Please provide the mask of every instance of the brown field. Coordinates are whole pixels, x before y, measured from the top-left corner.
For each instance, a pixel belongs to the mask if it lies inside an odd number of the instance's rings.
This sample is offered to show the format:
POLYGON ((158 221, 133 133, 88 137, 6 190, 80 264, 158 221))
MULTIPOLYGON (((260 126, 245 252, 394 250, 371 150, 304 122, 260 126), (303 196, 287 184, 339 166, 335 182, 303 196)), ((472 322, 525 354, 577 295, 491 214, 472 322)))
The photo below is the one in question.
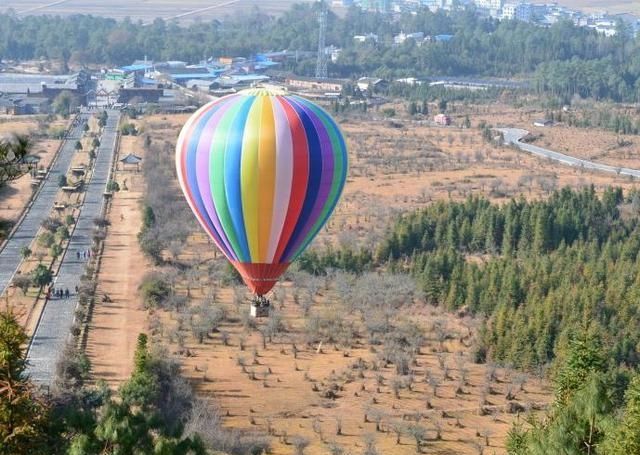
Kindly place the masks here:
POLYGON ((222 6, 177 18, 181 22, 185 23, 202 20, 222 19, 226 16, 232 16, 245 13, 257 8, 269 14, 279 14, 287 10, 293 4, 311 0, 217 0, 213 1, 193 0, 144 0, 133 2, 126 0, 114 0, 107 2, 99 0, 71 0, 45 7, 43 6, 54 3, 46 0, 5 0, 2 5, 0 11, 12 8, 18 13, 31 14, 46 14, 57 15, 86 14, 123 19, 128 17, 135 21, 149 21, 156 18, 171 19, 183 14, 217 5, 222 6))
MULTIPOLYGON (((89 14, 120 19, 129 17, 133 20, 151 21, 157 17, 169 18, 195 10, 219 4, 224 6, 184 17, 178 20, 185 22, 216 19, 245 12, 257 7, 270 14, 279 14, 289 8, 292 4, 311 0, 239 0, 233 4, 224 5, 230 0, 218 0, 214 1, 192 0, 179 1, 173 0, 143 0, 136 2, 132 2, 124 0, 114 0, 108 3, 95 0, 68 0, 64 2, 47 6, 55 2, 44 0, 5 0, 0 11, 11 8, 19 13, 63 15, 74 14, 89 14)), ((640 14, 640 4, 635 0, 558 0, 558 4, 590 13, 604 12, 617 13, 629 13, 640 14)))
MULTIPOLYGON (((501 105, 475 109, 472 118, 484 121, 495 126, 508 126, 526 129, 536 138, 534 143, 539 146, 580 158, 614 166, 640 168, 640 136, 619 134, 612 131, 594 128, 579 128, 571 127, 562 122, 557 123, 551 127, 540 127, 532 125, 534 121, 545 117, 545 111, 538 109, 522 109, 501 105)), ((572 108, 578 118, 582 112, 593 108, 592 104, 578 105, 572 108)), ((634 109, 625 108, 617 110, 631 117, 633 122, 638 117, 634 109)), ((602 105, 614 111, 616 106, 602 105)))
MULTIPOLYGON (((372 434, 381 453, 415 453, 415 445, 405 432, 398 446, 393 428, 417 423, 428 430, 426 452, 445 454, 474 454, 489 440, 489 453, 504 454, 504 438, 515 416, 506 394, 517 389, 513 402, 525 409, 541 409, 551 398, 547 383, 531 378, 520 391, 521 374, 500 368, 494 381, 488 380, 490 367, 471 363, 470 352, 476 321, 447 314, 417 300, 400 311, 398 323, 410 319, 422 327, 427 337, 415 364, 412 388, 403 387, 395 397, 393 386, 398 380, 393 367, 378 364, 379 346, 371 346, 363 335, 355 336, 347 343, 309 343, 303 307, 295 301, 309 297, 313 302, 311 313, 322 319, 345 311, 331 283, 311 285, 294 273, 277 288, 275 300, 285 328, 264 345, 259 331, 265 323, 249 329, 244 315, 247 299, 243 287, 233 288, 220 282, 221 259, 215 258, 211 244, 198 232, 175 259, 195 266, 195 278, 178 277, 175 285, 179 294, 192 296, 186 308, 145 310, 137 286, 152 267, 142 258, 135 239, 140 226, 139 208, 145 188, 140 174, 129 171, 117 173, 121 187, 126 178, 128 190, 115 194, 110 215, 111 222, 99 278, 99 293, 89 332, 87 352, 92 360, 94 379, 104 379, 115 386, 130 372, 136 333, 147 331, 182 361, 184 375, 191 379, 199 395, 210 397, 222 408, 227 426, 272 435, 275 454, 290 454, 296 435, 310 438, 309 454, 327 453, 328 444, 336 442, 353 453, 361 453, 366 440, 372 434), (213 299, 228 315, 219 330, 199 343, 190 326, 198 306, 213 299), (428 378, 437 377, 441 382, 434 397, 428 378), (437 333, 444 325, 447 335, 441 344, 437 333), (342 428, 341 435, 335 434, 338 423, 342 428)), ((478 193, 498 202, 514 197, 538 198, 561 186, 595 185, 599 190, 610 184, 633 187, 634 181, 606 174, 589 173, 547 161, 484 141, 477 125, 480 121, 527 127, 541 112, 517 110, 501 104, 485 106, 450 106, 457 125, 469 114, 473 128, 428 126, 427 122, 410 120, 397 105, 397 119, 351 118, 340 121, 350 146, 350 173, 343 200, 316 245, 328 242, 375 242, 396 214, 423 206, 440 199, 460 199, 478 193)), ((135 121, 156 143, 174 137, 188 116, 155 116, 135 121)), ((610 140, 607 132, 570 129, 547 139, 572 148, 587 143, 589 135, 610 140)), ((142 153, 141 138, 125 138, 120 153, 142 153)), ((363 334, 359 318, 348 312, 347 320, 363 334)), ((626 164, 640 166, 631 156, 626 164)))
MULTIPOLYGON (((177 259, 198 269, 195 283, 179 277, 175 285, 180 295, 191 294, 187 307, 179 311, 165 309, 145 310, 137 286, 152 267, 142 258, 135 239, 140 226, 139 206, 145 189, 140 175, 127 170, 115 176, 122 186, 125 178, 129 189, 115 194, 109 217, 111 221, 99 277, 99 294, 89 330, 87 352, 92 362, 94 379, 105 379, 115 387, 130 372, 136 334, 145 330, 182 360, 183 374, 191 379, 198 393, 215 401, 224 413, 226 426, 272 435, 275 454, 292 454, 295 436, 310 438, 309 454, 327 454, 328 444, 336 442, 352 453, 362 453, 366 438, 374 437, 380 453, 415 454, 415 444, 405 432, 397 445, 394 428, 418 423, 427 430, 426 452, 444 454, 474 454, 489 441, 484 453, 504 454, 504 435, 515 418, 514 409, 542 409, 551 399, 547 383, 531 377, 520 391, 521 375, 508 369, 498 369, 495 380, 489 380, 491 367, 471 363, 470 352, 476 321, 450 315, 417 300, 403 308, 397 323, 410 319, 423 328, 427 338, 413 366, 414 382, 394 395, 394 384, 399 380, 392 365, 379 364, 380 346, 369 345, 356 314, 346 316, 359 333, 347 343, 309 343, 303 307, 295 301, 309 295, 313 302, 311 313, 322 319, 345 311, 331 283, 318 285, 314 295, 295 272, 277 288, 277 306, 285 328, 264 345, 259 331, 265 324, 247 330, 244 314, 248 300, 242 287, 233 288, 219 281, 220 259, 214 258, 212 245, 201 234, 193 235, 177 259), (227 312, 226 321, 200 344, 190 328, 197 306, 212 299, 227 312), (434 397, 428 377, 436 377, 440 384, 434 397), (438 327, 445 327, 446 341, 439 342, 438 327), (512 404, 505 398, 510 390, 516 394, 512 404)), ((594 184, 600 188, 612 183, 628 186, 630 181, 607 175, 583 173, 484 142, 479 128, 438 128, 411 122, 400 115, 394 122, 368 119, 341 121, 349 142, 351 157, 350 175, 341 206, 318 242, 373 242, 396 213, 425 205, 434 200, 483 194, 499 202, 512 196, 543 197, 549 190, 562 185, 594 184)), ((174 137, 187 116, 150 116, 136 122, 157 143, 174 137)), ((125 138, 120 154, 141 153, 141 138, 125 138)), ((503 106, 493 106, 485 113, 478 111, 471 117, 474 125, 484 116, 495 116, 503 106)))
MULTIPOLYGON (((210 398, 221 408, 226 426, 271 435, 274 454, 293 454, 293 443, 298 435, 309 439, 308 455, 327 453, 330 444, 337 443, 353 454, 362 453, 367 439, 374 438, 380 453, 415 454, 415 444, 405 429, 397 445, 395 429, 418 424, 427 430, 426 452, 441 454, 475 454, 488 443, 484 453, 505 454, 504 439, 518 409, 542 410, 552 397, 548 383, 505 368, 492 375, 492 366, 472 364, 470 351, 477 324, 473 319, 447 314, 418 300, 406 304, 395 318, 398 325, 410 320, 422 327, 427 336, 414 365, 411 387, 405 383, 396 396, 394 386, 407 378, 397 376, 394 366, 380 363, 381 346, 369 344, 358 315, 345 309, 332 280, 315 282, 294 271, 278 286, 273 298, 284 326, 271 340, 263 340, 264 320, 252 328, 245 315, 248 298, 243 288, 223 284, 220 277, 224 262, 215 257, 214 249, 202 233, 194 234, 174 259, 193 266, 194 276, 178 275, 174 285, 179 295, 191 295, 184 308, 145 310, 137 288, 144 274, 152 269, 138 250, 136 236, 140 226, 139 208, 145 187, 141 175, 127 170, 115 176, 122 186, 126 178, 128 189, 115 194, 109 217, 112 222, 99 275, 99 293, 88 335, 87 352, 93 364, 93 379, 104 379, 116 387, 130 372, 136 334, 145 330, 182 361, 184 375, 191 380, 198 394, 210 398), (309 314, 331 325, 343 318, 355 331, 348 341, 320 343, 310 339, 303 300, 313 301, 309 314), (199 343, 192 325, 198 311, 212 301, 227 314, 223 324, 199 343), (439 383, 434 397, 431 381, 439 383)), ((527 127, 541 112, 517 110, 501 104, 479 106, 450 106, 456 125, 469 114, 473 128, 435 127, 408 118, 399 104, 394 120, 376 120, 377 113, 362 119, 350 118, 340 120, 350 148, 350 171, 344 197, 330 223, 315 244, 319 246, 326 242, 374 244, 396 214, 442 199, 460 199, 478 193, 498 202, 514 197, 538 198, 561 186, 595 185, 599 190, 610 184, 633 187, 634 181, 607 174, 589 173, 553 163, 483 140, 478 122, 527 127)), ((152 116, 136 121, 142 131, 149 134, 155 144, 173 138, 188 116, 152 116)), ((560 135, 544 135, 550 146, 575 148, 595 137, 610 140, 609 133, 567 128, 560 135)), ((142 153, 142 138, 124 138, 120 154, 142 153)), ((639 159, 629 156, 626 165, 640 167, 639 159)))

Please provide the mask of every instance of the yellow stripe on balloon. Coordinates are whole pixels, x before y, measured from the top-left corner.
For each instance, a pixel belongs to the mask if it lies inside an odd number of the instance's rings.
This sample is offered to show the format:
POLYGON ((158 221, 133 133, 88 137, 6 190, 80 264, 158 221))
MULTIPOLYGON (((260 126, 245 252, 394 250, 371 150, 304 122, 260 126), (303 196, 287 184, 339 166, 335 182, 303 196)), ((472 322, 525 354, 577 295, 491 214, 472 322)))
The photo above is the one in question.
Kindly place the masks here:
POLYGON ((276 145, 275 122, 271 97, 259 97, 264 100, 260 130, 260 134, 258 174, 260 177, 259 186, 260 190, 259 197, 259 260, 262 264, 267 262, 268 253, 273 212, 276 172, 276 145))
POLYGON ((242 203, 244 222, 251 260, 253 262, 259 262, 259 233, 258 226, 260 222, 258 215, 258 205, 260 188, 258 178, 259 173, 258 166, 258 153, 260 141, 262 109, 264 97, 255 97, 255 100, 248 113, 244 130, 241 163, 241 185, 242 203))

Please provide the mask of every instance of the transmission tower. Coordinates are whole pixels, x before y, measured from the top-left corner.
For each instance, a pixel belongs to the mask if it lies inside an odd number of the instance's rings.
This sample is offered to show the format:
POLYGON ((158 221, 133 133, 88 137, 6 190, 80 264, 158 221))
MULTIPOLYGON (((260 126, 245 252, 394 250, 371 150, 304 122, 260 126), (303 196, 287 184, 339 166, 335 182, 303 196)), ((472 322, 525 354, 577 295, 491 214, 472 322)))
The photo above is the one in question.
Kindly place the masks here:
POLYGON ((319 32, 318 43, 317 60, 315 77, 321 79, 327 79, 327 63, 326 44, 325 46, 326 39, 327 11, 325 2, 321 0, 320 3, 320 9, 318 14, 319 32))

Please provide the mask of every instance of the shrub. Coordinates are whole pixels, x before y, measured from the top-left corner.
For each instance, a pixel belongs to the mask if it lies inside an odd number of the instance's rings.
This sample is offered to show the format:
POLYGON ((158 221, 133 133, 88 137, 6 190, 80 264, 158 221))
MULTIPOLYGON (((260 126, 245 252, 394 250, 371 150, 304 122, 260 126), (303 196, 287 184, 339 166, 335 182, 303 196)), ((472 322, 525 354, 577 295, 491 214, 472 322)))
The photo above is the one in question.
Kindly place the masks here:
POLYGON ((62 254, 63 250, 61 246, 57 244, 53 244, 55 245, 52 245, 49 251, 50 256, 55 259, 56 258, 62 254))
POLYGON ((107 187, 106 188, 108 192, 116 192, 120 191, 120 187, 118 183, 116 181, 112 180, 111 180, 107 183, 107 187))
POLYGON ((125 123, 121 126, 120 131, 122 135, 130 135, 134 136, 138 134, 138 132, 134 124, 130 123, 125 123))
POLYGON ((47 285, 51 282, 52 278, 52 273, 47 267, 42 264, 39 264, 32 273, 31 279, 33 284, 39 287, 42 287, 47 285))
POLYGON ((150 307, 156 307, 161 305, 172 293, 171 287, 169 285, 160 274, 152 272, 146 275, 139 287, 145 306, 150 307))
POLYGON ((27 292, 32 283, 32 281, 31 277, 23 275, 17 275, 13 278, 12 282, 14 286, 18 288, 22 291, 23 295, 27 292))
POLYGON ((21 257, 24 259, 26 259, 31 256, 32 252, 32 250, 27 246, 23 246, 20 251, 21 257))
POLYGON ((106 218, 102 217, 97 217, 93 220, 95 225, 102 228, 102 227, 106 227, 110 225, 110 221, 106 218))
POLYGON ((62 224, 60 220, 54 217, 49 217, 42 222, 41 227, 52 233, 56 232, 56 231, 62 224))
POLYGON ((38 244, 43 247, 47 248, 51 246, 54 242, 55 240, 54 235, 50 232, 44 232, 38 236, 38 244))
POLYGON ((61 240, 65 240, 69 238, 69 232, 66 226, 61 226, 57 228, 56 232, 56 236, 61 240))

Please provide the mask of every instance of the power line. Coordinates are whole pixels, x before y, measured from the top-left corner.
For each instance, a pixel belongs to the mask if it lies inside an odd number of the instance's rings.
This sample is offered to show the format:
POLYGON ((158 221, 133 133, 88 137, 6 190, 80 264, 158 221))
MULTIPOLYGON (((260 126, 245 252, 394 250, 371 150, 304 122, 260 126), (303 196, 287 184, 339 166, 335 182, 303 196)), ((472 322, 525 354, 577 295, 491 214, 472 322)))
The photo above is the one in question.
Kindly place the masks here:
POLYGON ((318 14, 319 32, 318 41, 317 60, 315 77, 321 79, 325 79, 328 77, 327 66, 326 41, 327 11, 325 2, 321 0, 320 3, 320 9, 318 14))

